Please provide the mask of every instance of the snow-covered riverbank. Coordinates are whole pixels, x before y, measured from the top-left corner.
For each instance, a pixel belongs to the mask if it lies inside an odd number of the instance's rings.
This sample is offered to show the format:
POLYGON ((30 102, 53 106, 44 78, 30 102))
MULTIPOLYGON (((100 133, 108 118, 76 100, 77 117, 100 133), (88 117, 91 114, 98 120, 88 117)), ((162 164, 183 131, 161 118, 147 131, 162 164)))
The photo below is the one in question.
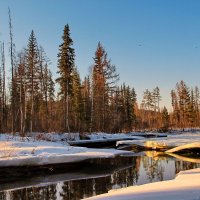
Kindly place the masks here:
MULTIPOLYGON (((10 134, 0 134, 0 167, 19 166, 29 166, 54 164, 63 163, 68 163, 77 162, 89 159, 96 158, 108 158, 114 157, 118 155, 125 154, 127 155, 134 154, 130 152, 112 149, 95 149, 80 147, 74 147, 69 145, 68 142, 72 140, 75 141, 85 142, 84 140, 80 140, 79 134, 70 134, 48 134, 41 133, 24 138, 17 136, 13 136, 10 134)), ((189 134, 185 134, 171 135, 169 133, 167 138, 144 138, 141 133, 141 136, 137 136, 133 133, 129 134, 113 134, 99 133, 95 133, 90 135, 90 141, 95 142, 98 140, 102 141, 103 140, 107 141, 111 140, 119 140, 128 137, 132 140, 126 140, 117 142, 117 144, 133 144, 144 147, 155 149, 176 147, 187 143, 200 141, 200 133, 189 134)))
MULTIPOLYGON (((70 163, 80 162, 85 160, 97 158, 113 158, 121 155, 134 156, 133 152, 110 149, 95 149, 80 147, 76 147, 68 145, 68 141, 71 141, 70 138, 75 141, 81 140, 77 134, 75 138, 66 134, 39 134, 34 136, 23 138, 17 136, 13 136, 9 134, 0 134, 0 167, 8 167, 29 166, 40 166, 53 164, 70 163)), ((112 190, 106 194, 91 198, 92 199, 138 199, 136 200, 143 199, 153 200, 160 199, 172 199, 176 200, 183 199, 183 197, 188 200, 200 200, 200 194, 199 190, 200 184, 200 169, 191 171, 181 172, 174 180, 136 186, 125 188, 126 189, 112 190)), ((144 138, 141 136, 131 135, 132 139, 131 141, 124 141, 124 143, 139 144, 145 145, 149 143, 154 144, 156 148, 158 145, 169 146, 169 147, 176 146, 191 142, 200 141, 200 133, 191 134, 168 134, 168 138, 144 138)), ((93 134, 91 137, 91 141, 101 140, 103 139, 108 140, 124 138, 127 135, 113 134, 100 134, 93 134)))
POLYGON ((139 140, 122 140, 117 142, 116 144, 117 146, 122 145, 135 145, 142 148, 146 148, 155 150, 156 149, 160 150, 164 149, 164 150, 173 148, 191 143, 198 143, 200 140, 200 134, 199 132, 197 133, 191 133, 173 134, 167 134, 167 137, 163 138, 147 138, 139 140))
POLYGON ((5 135, 1 135, 0 140, 1 138, 0 145, 0 167, 26 166, 30 166, 45 165, 51 164, 68 163, 77 162, 89 159, 96 158, 112 158, 118 155, 131 155, 131 152, 112 149, 92 149, 81 147, 74 147, 70 146, 65 142, 57 141, 59 142, 39 141, 33 140, 29 138, 23 140, 19 137, 12 138, 5 135))
POLYGON ((90 198, 87 199, 90 200, 143 200, 158 200, 162 199, 163 200, 170 200, 168 199, 177 200, 199 200, 200 198, 200 168, 196 169, 194 169, 186 171, 180 172, 177 177, 173 180, 152 183, 138 186, 133 186, 126 188, 114 190, 109 191, 108 193, 90 198))

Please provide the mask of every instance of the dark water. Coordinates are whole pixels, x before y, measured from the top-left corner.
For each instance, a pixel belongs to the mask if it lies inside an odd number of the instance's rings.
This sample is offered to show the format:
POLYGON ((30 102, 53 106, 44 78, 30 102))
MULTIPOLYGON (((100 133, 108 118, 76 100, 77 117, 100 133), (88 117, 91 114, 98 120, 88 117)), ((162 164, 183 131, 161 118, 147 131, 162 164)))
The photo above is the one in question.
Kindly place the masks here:
POLYGON ((132 163, 127 166, 124 162, 124 166, 117 167, 114 169, 101 169, 100 165, 94 170, 87 167, 86 169, 81 166, 79 171, 72 173, 68 172, 60 174, 56 174, 49 176, 39 176, 31 178, 27 180, 14 182, 0 185, 1 190, 0 195, 0 200, 67 200, 80 199, 108 192, 109 190, 114 189, 158 181, 173 179, 179 171, 200 167, 199 163, 182 161, 158 152, 143 152, 134 157, 132 163))

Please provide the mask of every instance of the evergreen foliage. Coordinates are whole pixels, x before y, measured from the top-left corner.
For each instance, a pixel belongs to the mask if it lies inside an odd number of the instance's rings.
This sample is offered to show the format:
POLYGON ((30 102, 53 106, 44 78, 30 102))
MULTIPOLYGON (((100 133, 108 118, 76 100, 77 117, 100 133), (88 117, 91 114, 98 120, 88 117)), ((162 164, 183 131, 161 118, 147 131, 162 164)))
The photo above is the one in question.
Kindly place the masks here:
POLYGON ((50 63, 43 48, 38 46, 34 31, 32 31, 29 38, 27 47, 19 52, 16 60, 13 52, 12 62, 13 70, 12 78, 8 84, 6 84, 6 72, 4 47, 4 43, 1 44, 0 86, 0 132, 20 132, 21 136, 26 136, 26 132, 40 131, 85 132, 95 132, 99 131, 106 132, 128 132, 136 130, 159 130, 166 131, 171 128, 176 128, 199 127, 200 123, 200 92, 197 86, 193 88, 188 87, 184 81, 180 81, 171 92, 172 106, 173 111, 169 113, 166 107, 160 107, 161 96, 159 87, 157 86, 152 90, 146 89, 143 94, 143 100, 139 107, 137 100, 137 96, 134 88, 124 83, 119 85, 119 75, 115 66, 111 62, 106 51, 99 41, 94 56, 90 74, 81 80, 78 69, 75 65, 75 52, 73 46, 73 41, 70 34, 70 29, 67 24, 63 29, 62 43, 59 47, 58 60, 58 78, 54 80, 50 67, 50 63), (9 86, 10 90, 6 90, 6 86, 9 86), (55 88, 57 83, 59 91, 55 88))
POLYGON ((56 79, 56 82, 59 83, 60 87, 60 91, 59 95, 62 95, 63 106, 64 110, 64 126, 63 130, 66 131, 70 132, 69 119, 69 99, 72 95, 73 76, 74 64, 75 55, 74 50, 72 47, 73 43, 73 41, 70 36, 70 30, 68 25, 65 25, 62 38, 63 42, 59 47, 58 60, 58 72, 60 76, 56 79))

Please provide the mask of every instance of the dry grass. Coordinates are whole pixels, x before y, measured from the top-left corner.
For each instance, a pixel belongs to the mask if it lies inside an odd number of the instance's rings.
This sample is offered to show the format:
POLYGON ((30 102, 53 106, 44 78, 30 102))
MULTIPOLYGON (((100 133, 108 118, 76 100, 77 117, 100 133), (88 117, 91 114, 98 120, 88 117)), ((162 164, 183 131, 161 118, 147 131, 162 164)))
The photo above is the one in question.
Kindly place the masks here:
POLYGON ((4 142, 0 142, 0 158, 4 158, 13 156, 14 155, 16 151, 16 147, 10 145, 11 143, 6 141, 4 142))

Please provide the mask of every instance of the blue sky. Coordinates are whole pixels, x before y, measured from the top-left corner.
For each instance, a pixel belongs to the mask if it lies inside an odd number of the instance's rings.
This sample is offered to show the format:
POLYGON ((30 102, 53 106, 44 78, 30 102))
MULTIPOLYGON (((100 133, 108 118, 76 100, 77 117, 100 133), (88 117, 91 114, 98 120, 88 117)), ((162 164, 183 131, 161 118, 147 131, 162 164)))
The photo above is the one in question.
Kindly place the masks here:
POLYGON ((98 41, 101 41, 113 63, 115 64, 120 75, 120 81, 125 82, 135 88, 140 102, 143 92, 147 87, 150 90, 159 85, 163 99, 162 105, 170 106, 170 91, 178 81, 183 80, 191 86, 200 85, 200 0, 57 0, 0 0, 0 40, 8 44, 8 6, 10 6, 12 17, 14 36, 14 41, 18 50, 26 46, 31 30, 34 30, 39 44, 43 46, 48 56, 52 62, 51 68, 55 77, 57 69, 57 59, 58 47, 60 43, 64 25, 68 23, 71 30, 71 36, 74 41, 74 46, 76 54, 76 63, 82 78, 88 74, 88 68, 92 65, 94 54, 98 41))

